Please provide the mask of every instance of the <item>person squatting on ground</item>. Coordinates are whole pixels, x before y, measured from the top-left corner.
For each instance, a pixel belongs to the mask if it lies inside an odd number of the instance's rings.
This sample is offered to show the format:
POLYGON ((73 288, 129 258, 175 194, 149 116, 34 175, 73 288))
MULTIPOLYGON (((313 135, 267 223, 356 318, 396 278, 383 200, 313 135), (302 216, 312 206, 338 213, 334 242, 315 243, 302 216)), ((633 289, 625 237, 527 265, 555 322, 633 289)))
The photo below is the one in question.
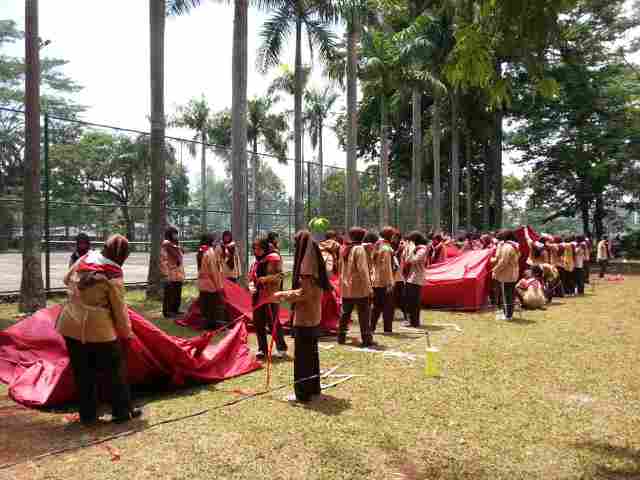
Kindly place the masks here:
POLYGON ((551 303, 558 285, 560 281, 559 278, 559 273, 556 267, 555 267, 549 263, 544 263, 539 265, 542 271, 542 277, 544 285, 545 296, 547 301, 547 303, 551 303))
POLYGON ((70 301, 65 305, 56 326, 58 332, 63 336, 69 355, 79 399, 80 421, 87 426, 98 421, 98 401, 97 378, 99 372, 104 373, 110 387, 113 422, 124 422, 141 415, 141 411, 132 407, 130 391, 126 379, 126 358, 122 344, 131 339, 133 335, 124 298, 125 293, 122 266, 129 255, 128 240, 120 235, 113 235, 107 241, 102 252, 92 251, 78 260, 66 275, 64 281, 71 291, 70 301))
POLYGON ((163 279, 164 290, 163 301, 163 316, 166 318, 174 318, 180 314, 180 310, 182 295, 182 287, 185 279, 184 260, 184 254, 183 249, 179 246, 178 231, 175 227, 169 227, 165 233, 165 239, 161 245, 160 258, 160 269, 163 279))
POLYGON ((91 248, 91 243, 90 239, 88 235, 84 233, 80 233, 75 237, 76 245, 75 249, 70 258, 69 267, 70 269, 78 260, 89 252, 91 248))
POLYGON ((327 269, 318 245, 311 235, 309 231, 304 230, 296 233, 295 242, 294 269, 292 283, 292 290, 274 293, 277 301, 286 301, 292 304, 293 316, 293 330, 295 350, 294 365, 294 382, 295 400, 302 402, 308 402, 315 396, 321 394, 320 373, 320 364, 318 346, 319 329, 322 313, 322 300, 323 292, 332 290, 327 273, 327 269))
POLYGON ((385 227, 381 232, 381 238, 377 243, 374 249, 373 262, 373 286, 374 294, 373 307, 371 319, 371 332, 375 333, 379 317, 383 315, 383 324, 384 332, 389 333, 393 331, 394 307, 393 295, 395 282, 393 269, 394 253, 391 243, 396 231, 391 227, 385 227))
POLYGON ((258 343, 258 349, 257 358, 265 358, 268 352, 268 346, 266 328, 270 328, 271 332, 275 334, 277 357, 285 357, 287 349, 279 319, 279 306, 272 295, 281 290, 283 277, 281 256, 267 237, 260 237, 254 241, 253 247, 255 258, 249 276, 249 289, 252 296, 252 302, 255 309, 253 315, 253 321, 258 343))
POLYGON ((241 265, 239 252, 235 242, 233 241, 233 237, 231 231, 224 231, 222 235, 222 242, 221 249, 223 261, 222 265, 224 277, 229 280, 235 283, 238 283, 241 273, 241 265))
POLYGON ((511 230, 502 230, 496 235, 499 242, 496 248, 495 254, 491 261, 493 265, 492 272, 493 279, 499 283, 502 296, 503 314, 500 318, 510 321, 513 317, 515 286, 519 277, 519 247, 515 240, 515 236, 511 230))
POLYGON ((349 230, 349 243, 341 250, 339 268, 341 284, 342 304, 342 309, 337 340, 340 345, 345 343, 350 318, 354 308, 357 308, 362 343, 363 347, 373 346, 373 336, 370 329, 370 298, 373 292, 368 258, 367 253, 362 243, 366 234, 365 230, 359 227, 354 227, 349 230))
POLYGON ((421 302, 422 290, 426 280, 426 268, 428 260, 427 238, 419 231, 414 231, 407 236, 407 240, 415 247, 411 249, 411 254, 407 256, 403 269, 403 274, 405 278, 405 306, 409 319, 409 323, 404 325, 411 327, 420 327, 421 302))
POLYGON ((226 324, 226 308, 224 294, 224 276, 223 269, 224 261, 222 247, 215 244, 215 236, 212 234, 207 234, 204 239, 204 243, 201 247, 198 254, 199 262, 198 281, 198 285, 200 293, 200 305, 202 314, 206 321, 207 328, 212 330, 221 325, 226 324))
POLYGON ((534 265, 532 269, 524 271, 524 276, 516 285, 516 295, 519 299, 523 307, 529 309, 542 309, 547 301, 545 296, 542 277, 543 273, 541 267, 538 265, 534 265))

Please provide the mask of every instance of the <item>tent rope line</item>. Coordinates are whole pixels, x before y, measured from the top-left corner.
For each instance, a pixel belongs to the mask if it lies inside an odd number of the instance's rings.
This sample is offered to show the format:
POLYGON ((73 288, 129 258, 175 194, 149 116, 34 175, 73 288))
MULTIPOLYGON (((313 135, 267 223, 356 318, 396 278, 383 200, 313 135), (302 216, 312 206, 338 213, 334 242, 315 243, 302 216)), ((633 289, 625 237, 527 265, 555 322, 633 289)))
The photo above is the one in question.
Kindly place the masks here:
POLYGON ((218 405, 185 415, 164 420, 140 428, 132 429, 87 442, 73 445, 54 450, 26 459, 15 462, 0 465, 0 471, 9 469, 22 464, 37 462, 46 458, 103 444, 117 439, 124 438, 156 428, 161 426, 186 420, 197 417, 228 407, 233 406, 248 400, 268 395, 272 393, 318 377, 322 378, 349 364, 345 363, 338 366, 322 374, 317 374, 292 382, 280 385, 271 389, 257 392, 224 402, 218 405))

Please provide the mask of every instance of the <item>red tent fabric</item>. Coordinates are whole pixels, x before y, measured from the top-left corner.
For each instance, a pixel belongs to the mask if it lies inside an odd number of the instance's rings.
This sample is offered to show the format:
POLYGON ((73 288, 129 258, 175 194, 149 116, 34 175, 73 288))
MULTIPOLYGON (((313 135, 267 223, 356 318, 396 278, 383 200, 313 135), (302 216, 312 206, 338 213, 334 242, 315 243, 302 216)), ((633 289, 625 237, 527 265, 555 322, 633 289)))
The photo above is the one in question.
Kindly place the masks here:
MULTIPOLYGON (((252 300, 249 292, 240 286, 230 281, 225 281, 225 298, 227 311, 231 320, 234 320, 243 315, 251 323, 253 311, 252 300)), ((339 291, 339 279, 334 274, 330 280, 335 290, 331 292, 325 292, 322 299, 322 317, 320 327, 326 332, 334 334, 337 332, 341 308, 341 303, 339 291)), ((197 299, 192 302, 186 315, 182 318, 176 319, 176 323, 182 326, 193 328, 199 330, 204 329, 206 325, 202 316, 197 299)), ((289 322, 290 311, 282 306, 279 311, 280 321, 281 325, 287 325, 289 322)))
POLYGON ((459 309, 472 311, 477 310, 485 305, 489 294, 491 276, 490 259, 493 254, 492 249, 465 252, 444 262, 429 267, 426 274, 427 280, 422 292, 422 302, 425 307, 459 309))
MULTIPOLYGON (((192 382, 210 383, 245 374, 261 367, 247 346, 247 332, 244 322, 238 322, 217 345, 210 345, 211 333, 188 339, 169 336, 130 308, 129 315, 135 337, 126 344, 128 380, 131 385, 149 385, 161 383, 165 386, 176 387, 192 382)), ((9 395, 17 402, 29 407, 59 405, 76 399, 76 390, 64 340, 54 328, 62 306, 55 306, 38 311, 32 316, 0 332, 0 381, 9 385, 9 395)))

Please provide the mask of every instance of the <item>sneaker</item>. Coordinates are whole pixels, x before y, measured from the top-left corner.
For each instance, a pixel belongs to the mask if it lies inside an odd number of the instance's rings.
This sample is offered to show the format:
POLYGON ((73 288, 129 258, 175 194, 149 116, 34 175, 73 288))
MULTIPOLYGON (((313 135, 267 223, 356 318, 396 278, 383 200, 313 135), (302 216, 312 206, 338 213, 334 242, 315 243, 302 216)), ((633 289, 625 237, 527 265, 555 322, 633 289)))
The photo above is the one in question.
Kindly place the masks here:
POLYGON ((265 353, 261 351, 258 351, 255 355, 257 360, 263 360, 265 357, 265 353))
POLYGON ((341 345, 344 345, 346 342, 346 336, 344 335, 338 335, 337 339, 337 343, 341 345))
POLYGON ((286 351, 282 351, 278 350, 272 354, 273 358, 281 359, 285 359, 289 356, 288 355, 286 351))
POLYGON ((506 316, 505 316, 504 312, 499 312, 501 313, 496 313, 496 320, 503 321, 501 320, 506 320, 506 316))

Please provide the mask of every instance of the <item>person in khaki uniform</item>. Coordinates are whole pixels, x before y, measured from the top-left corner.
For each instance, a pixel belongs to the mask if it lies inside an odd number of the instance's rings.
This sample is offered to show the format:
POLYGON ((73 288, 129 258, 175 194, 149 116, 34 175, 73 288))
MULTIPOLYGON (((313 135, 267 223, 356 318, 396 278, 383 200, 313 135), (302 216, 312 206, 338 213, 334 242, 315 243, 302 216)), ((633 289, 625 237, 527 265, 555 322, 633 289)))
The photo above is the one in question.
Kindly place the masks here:
POLYGON ((204 252, 201 257, 200 266, 198 274, 198 285, 200 293, 200 303, 202 314, 206 320, 208 329, 214 329, 220 324, 226 323, 226 314, 224 294, 224 272, 223 268, 224 262, 222 247, 214 245, 215 239, 213 235, 209 234, 206 239, 204 252))
POLYGON ((182 249, 179 245, 178 230, 174 227, 169 227, 165 233, 165 239, 161 245, 160 262, 160 268, 163 278, 164 287, 163 314, 164 318, 174 318, 179 315, 182 295, 182 288, 185 277, 184 263, 183 259, 184 253, 182 249))
POLYGON ((545 306, 546 299, 544 291, 544 287, 542 278, 543 274, 540 265, 534 265, 532 269, 525 271, 524 276, 516 285, 516 294, 520 300, 523 307, 529 309, 541 309, 545 306))
POLYGON ((102 252, 91 251, 76 262, 65 277, 64 281, 71 291, 70 300, 64 307, 56 326, 58 332, 63 336, 68 351, 80 404, 80 419, 83 424, 94 424, 97 420, 97 376, 99 371, 105 371, 110 384, 113 422, 124 422, 140 415, 142 411, 132 408, 129 387, 126 381, 126 367, 124 354, 120 340, 127 340, 133 337, 125 303, 122 266, 128 255, 128 240, 120 235, 114 235, 108 239, 102 252))
POLYGON ((374 294, 373 307, 371 319, 371 332, 375 333, 376 328, 379 317, 383 314, 384 331, 388 333, 392 332, 392 325, 394 313, 393 291, 395 282, 393 267, 393 259, 394 251, 391 245, 391 241, 394 237, 395 231, 392 227, 385 227, 381 233, 381 240, 376 243, 373 258, 373 286, 374 294))
POLYGON ((292 304, 293 314, 293 324, 295 344, 294 371, 294 385, 295 397, 289 399, 306 403, 321 392, 320 377, 320 368, 318 346, 319 329, 322 313, 322 297, 324 292, 332 289, 328 277, 325 263, 318 245, 313 239, 309 231, 304 230, 296 233, 295 244, 294 269, 292 283, 292 290, 277 293, 273 296, 279 301, 287 301, 292 304))
POLYGON ((499 243, 492 259, 493 267, 493 278, 499 283, 503 298, 503 312, 505 320, 511 320, 513 316, 515 287, 519 276, 519 248, 513 231, 509 230, 501 230, 497 236, 499 243))
POLYGON ((334 230, 330 230, 325 233, 326 239, 320 242, 319 245, 320 250, 324 259, 327 271, 330 276, 337 273, 338 269, 338 262, 340 247, 340 245, 336 239, 337 235, 334 230))
POLYGON ((337 340, 340 345, 345 343, 348 330, 348 323, 354 308, 357 308, 361 337, 361 346, 366 348, 374 345, 373 338, 370 328, 370 299, 372 292, 371 276, 367 252, 362 243, 367 231, 359 227, 352 227, 349 232, 350 243, 344 247, 341 253, 339 270, 340 274, 342 302, 342 314, 340 320, 337 340))
POLYGON ((238 284, 241 273, 240 265, 241 267, 239 251, 236 244, 233 240, 232 232, 228 231, 224 231, 222 235, 222 243, 221 248, 223 261, 222 265, 224 278, 238 284))
POLYGON ((402 326, 415 328, 420 326, 420 322, 422 299, 422 291, 426 281, 426 269, 428 254, 427 239, 420 231, 413 231, 406 237, 413 247, 409 256, 407 256, 404 267, 404 273, 406 281, 405 286, 405 295, 406 309, 408 313, 409 321, 402 326))

